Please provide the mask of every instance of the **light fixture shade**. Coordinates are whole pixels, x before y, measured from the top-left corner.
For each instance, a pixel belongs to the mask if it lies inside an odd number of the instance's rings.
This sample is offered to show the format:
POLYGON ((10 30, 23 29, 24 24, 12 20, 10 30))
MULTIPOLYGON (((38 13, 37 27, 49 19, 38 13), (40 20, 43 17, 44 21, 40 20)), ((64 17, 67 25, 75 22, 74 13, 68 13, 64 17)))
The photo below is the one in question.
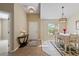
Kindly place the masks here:
POLYGON ((29 13, 34 13, 36 11, 34 9, 30 8, 29 11, 29 13))
POLYGON ((59 21, 67 21, 67 18, 60 18, 59 21))
POLYGON ((64 10, 63 12, 64 6, 62 6, 62 19, 64 16, 64 10))
POLYGON ((67 19, 65 15, 64 14, 64 6, 61 7, 62 12, 61 15, 63 17, 59 18, 59 21, 67 21, 67 19))
POLYGON ((36 9, 32 6, 28 6, 27 11, 29 13, 35 13, 36 11, 36 9))

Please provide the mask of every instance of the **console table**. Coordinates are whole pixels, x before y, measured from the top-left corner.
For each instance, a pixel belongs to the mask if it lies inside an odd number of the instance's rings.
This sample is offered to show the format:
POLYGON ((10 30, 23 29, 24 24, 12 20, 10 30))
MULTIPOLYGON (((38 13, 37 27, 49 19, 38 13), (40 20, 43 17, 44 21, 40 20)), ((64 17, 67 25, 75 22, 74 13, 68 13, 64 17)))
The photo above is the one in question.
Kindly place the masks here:
POLYGON ((29 35, 27 33, 26 35, 18 36, 17 38, 18 44, 21 46, 18 48, 25 47, 28 43, 28 37, 29 35), (21 41, 22 39, 22 43, 21 41))

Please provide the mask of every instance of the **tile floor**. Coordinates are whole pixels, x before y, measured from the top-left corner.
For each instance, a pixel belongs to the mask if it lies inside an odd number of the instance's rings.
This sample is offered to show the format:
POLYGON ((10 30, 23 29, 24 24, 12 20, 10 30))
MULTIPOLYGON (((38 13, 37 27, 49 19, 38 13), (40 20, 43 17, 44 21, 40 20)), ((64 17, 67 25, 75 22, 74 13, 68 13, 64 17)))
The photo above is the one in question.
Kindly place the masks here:
POLYGON ((29 47, 19 48, 15 53, 15 55, 20 56, 61 56, 61 55, 56 49, 50 42, 50 41, 51 40, 42 42, 42 45, 40 44, 35 47, 36 46, 31 47, 33 46, 29 47))
POLYGON ((61 55, 51 43, 51 40, 46 40, 48 41, 43 41, 42 44, 42 50, 48 54, 48 55, 53 56, 61 56, 61 55))
POLYGON ((14 56, 61 56, 61 55, 56 49, 50 42, 50 40, 41 42, 42 41, 36 41, 30 42, 30 47, 29 45, 23 48, 20 48, 15 52, 11 54, 8 54, 8 40, 1 40, 0 43, 0 56, 7 56, 7 55, 11 56, 9 55, 14 56), (34 45, 31 44, 35 43, 34 44, 34 45), (41 46, 41 44, 42 44, 42 45, 41 46))

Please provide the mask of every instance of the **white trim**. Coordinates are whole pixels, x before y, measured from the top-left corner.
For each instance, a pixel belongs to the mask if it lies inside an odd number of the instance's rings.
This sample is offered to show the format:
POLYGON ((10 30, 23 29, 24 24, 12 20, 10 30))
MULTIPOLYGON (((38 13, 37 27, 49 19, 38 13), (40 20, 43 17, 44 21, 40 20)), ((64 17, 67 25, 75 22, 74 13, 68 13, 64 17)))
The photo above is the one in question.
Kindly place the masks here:
POLYGON ((18 47, 11 51, 9 52, 12 53, 19 49, 19 45, 18 47))

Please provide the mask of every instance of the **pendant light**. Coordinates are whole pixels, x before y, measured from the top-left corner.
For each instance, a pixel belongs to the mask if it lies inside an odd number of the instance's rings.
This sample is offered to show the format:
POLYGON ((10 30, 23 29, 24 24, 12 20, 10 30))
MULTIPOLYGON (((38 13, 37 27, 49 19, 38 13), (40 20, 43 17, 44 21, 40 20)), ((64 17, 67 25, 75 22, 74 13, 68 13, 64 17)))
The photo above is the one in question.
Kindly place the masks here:
POLYGON ((64 10, 63 12, 64 6, 62 6, 62 19, 64 16, 64 10))
POLYGON ((64 17, 64 6, 61 7, 62 11, 60 21, 64 21, 63 22, 67 20, 68 19, 64 17))

